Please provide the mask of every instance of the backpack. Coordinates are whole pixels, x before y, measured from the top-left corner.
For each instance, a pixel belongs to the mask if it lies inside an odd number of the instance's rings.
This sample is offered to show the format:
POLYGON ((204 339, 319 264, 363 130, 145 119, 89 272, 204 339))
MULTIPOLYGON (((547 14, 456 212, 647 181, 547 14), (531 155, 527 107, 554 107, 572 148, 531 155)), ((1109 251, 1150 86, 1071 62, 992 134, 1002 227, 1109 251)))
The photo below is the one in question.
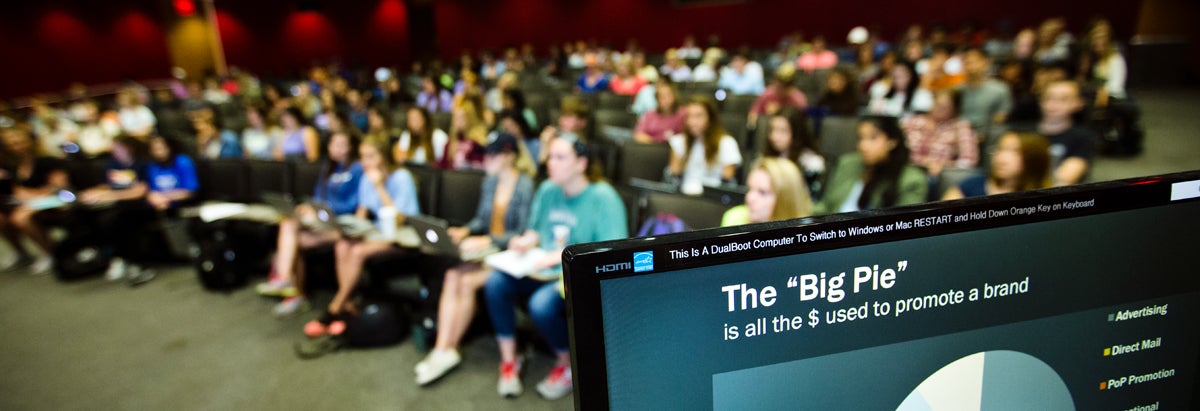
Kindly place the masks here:
POLYGON ((213 221, 215 222, 197 224, 194 228, 195 243, 190 252, 200 283, 208 290, 228 291, 241 286, 246 282, 246 278, 257 271, 266 271, 259 267, 269 252, 269 245, 274 243, 257 223, 236 221, 213 221))
POLYGON ((100 248, 101 236, 90 230, 70 231, 68 237, 56 246, 53 254, 55 273, 56 278, 63 281, 68 281, 101 274, 107 269, 111 261, 111 256, 100 248))
POLYGON ((674 214, 663 212, 659 212, 654 216, 647 218, 637 233, 637 237, 652 236, 689 231, 689 230, 681 219, 674 214))
POLYGON ((54 273, 57 279, 63 281, 68 281, 102 274, 107 269, 112 258, 111 253, 103 247, 104 241, 103 234, 94 229, 94 215, 72 210, 67 219, 65 226, 67 236, 55 246, 52 256, 54 260, 54 273))
POLYGON ((392 304, 373 302, 362 307, 358 315, 345 318, 346 330, 341 336, 346 346, 353 347, 379 347, 392 345, 398 343, 405 335, 404 321, 392 304))

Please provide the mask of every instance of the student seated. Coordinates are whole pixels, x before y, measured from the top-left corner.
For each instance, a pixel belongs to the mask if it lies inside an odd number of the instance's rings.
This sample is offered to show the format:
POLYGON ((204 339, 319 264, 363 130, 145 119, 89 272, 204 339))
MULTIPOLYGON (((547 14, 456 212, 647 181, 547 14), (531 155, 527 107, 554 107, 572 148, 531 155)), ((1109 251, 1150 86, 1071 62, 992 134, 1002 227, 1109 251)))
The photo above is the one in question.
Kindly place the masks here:
POLYGON ((337 132, 332 135, 327 145, 329 160, 321 167, 311 202, 298 205, 292 217, 283 219, 279 224, 276 250, 267 281, 257 286, 257 292, 261 295, 283 297, 282 301, 273 308, 276 316, 290 316, 308 305, 304 292, 305 268, 304 259, 299 257, 299 253, 321 246, 335 243, 339 239, 337 231, 328 228, 322 229, 303 223, 317 220, 318 206, 327 208, 333 215, 328 217, 332 219, 355 212, 358 206, 358 191, 362 176, 362 167, 357 161, 359 140, 344 132, 337 132))
POLYGON ((1075 124, 1074 119, 1075 114, 1084 108, 1078 83, 1068 80, 1054 81, 1047 85, 1040 98, 1042 119, 1038 126, 1038 132, 1046 137, 1050 144, 1053 168, 1053 179, 1056 186, 1070 185, 1080 183, 1089 173, 1098 137, 1089 129, 1075 124))
POLYGON ((815 206, 815 214, 836 213, 917 204, 924 202, 929 188, 925 172, 909 163, 909 153, 903 132, 894 117, 869 116, 863 118, 858 127, 858 137, 857 152, 844 155, 839 160, 826 185, 823 197, 815 206))
POLYGON ((967 197, 975 197, 1046 188, 1051 185, 1049 142, 1044 137, 1031 133, 1008 132, 1001 137, 991 158, 990 169, 986 174, 979 174, 965 179, 956 187, 952 187, 942 196, 942 200, 952 200, 967 197))
POLYGON ((808 101, 805 95, 794 86, 792 79, 795 69, 789 65, 784 65, 779 69, 770 85, 754 102, 747 116, 747 124, 755 126, 760 116, 775 114, 786 108, 797 110, 804 110, 808 105, 808 101))
MULTIPOLYGON (((399 225, 406 216, 420 213, 416 192, 415 181, 410 172, 394 163, 388 153, 388 141, 371 140, 360 145, 359 153, 363 174, 358 190, 358 208, 354 215, 360 219, 368 219, 373 216, 380 233, 390 231, 389 226, 399 225)), ((350 299, 361 277, 364 262, 367 258, 394 248, 396 240, 372 233, 363 238, 351 238, 343 236, 335 243, 335 253, 338 290, 322 316, 306 324, 304 333, 313 337, 329 334, 340 334, 345 328, 345 323, 339 318, 344 314, 357 314, 357 309, 350 299)))
POLYGON ((539 141, 529 146, 531 152, 540 164, 544 164, 548 156, 548 151, 544 149, 553 138, 563 138, 573 142, 576 141, 587 142, 586 132, 590 109, 580 98, 569 96, 562 99, 560 113, 556 126, 548 126, 542 130, 539 141))
POLYGON ((813 207, 808 188, 797 166, 787 159, 776 157, 765 157, 756 162, 747 177, 747 192, 745 196, 745 204, 733 207, 724 214, 720 226, 728 226, 784 220, 811 216, 813 207))
POLYGON ((536 275, 519 278, 494 270, 485 284, 487 301, 501 355, 500 377, 497 388, 500 395, 506 397, 519 396, 523 390, 520 376, 523 360, 517 353, 515 304, 527 305, 533 321, 556 355, 556 364, 550 373, 537 387, 539 394, 548 399, 559 399, 572 391, 572 378, 563 292, 561 284, 561 258, 564 247, 573 244, 627 238, 627 223, 622 201, 611 185, 600 180, 598 169, 594 167, 586 143, 560 138, 552 140, 546 149, 549 153, 547 162, 548 180, 539 187, 533 199, 529 228, 525 233, 510 240, 507 248, 520 254, 536 247, 546 251, 546 257, 535 264, 536 275))
POLYGON ((449 139, 448 135, 433 124, 429 112, 420 107, 414 106, 408 109, 406 113, 407 128, 396 142, 392 154, 398 165, 407 162, 432 166, 443 160, 449 139))
POLYGON ((962 98, 960 94, 953 90, 944 90, 934 93, 934 105, 928 114, 918 114, 905 118, 902 123, 910 153, 910 160, 913 164, 924 167, 931 177, 937 177, 945 167, 966 168, 975 168, 979 158, 978 149, 979 143, 969 121, 959 117, 962 98))
POLYGON ((736 140, 727 134, 722 127, 715 103, 705 98, 693 98, 685 107, 685 124, 683 133, 671 137, 668 142, 671 147, 671 158, 668 166, 670 174, 680 179, 683 194, 696 195, 702 193, 704 186, 715 187, 727 182, 732 182, 735 176, 737 166, 742 163, 742 156, 736 140))
POLYGON ((319 157, 319 136, 315 128, 308 124, 306 118, 300 110, 294 107, 289 107, 280 114, 279 120, 283 136, 282 141, 276 144, 274 157, 299 161, 315 162, 319 157))
POLYGON ((65 163, 44 154, 25 124, 5 124, 0 132, 4 149, 0 151, 0 202, 0 231, 16 253, 16 259, 4 262, 3 272, 28 267, 32 274, 48 274, 53 268, 53 245, 45 228, 39 222, 39 215, 45 213, 28 206, 29 201, 56 194, 70 185, 65 163), (23 237, 30 238, 41 250, 44 255, 35 259, 24 245, 23 237), (9 200, 19 201, 18 205, 7 204, 9 200))
MULTIPOLYGON (((523 233, 527 227, 534 186, 532 176, 535 171, 532 162, 519 139, 508 134, 501 134, 487 146, 484 163, 487 174, 482 187, 482 192, 475 216, 465 226, 448 228, 447 232, 463 253, 483 250, 491 246, 504 250, 512 238, 523 233)), ((438 333, 433 350, 414 368, 417 385, 426 385, 440 378, 462 362, 458 348, 476 310, 476 293, 484 284, 490 271, 478 262, 461 262, 445 272, 438 310, 438 333)))
POLYGON ((819 151, 816 139, 809 130, 808 119, 802 111, 784 110, 770 117, 767 140, 762 153, 762 157, 777 157, 786 159, 796 164, 801 170, 805 181, 811 193, 819 193, 821 183, 826 172, 826 161, 819 151))
POLYGON ((112 150, 112 158, 106 168, 106 182, 81 193, 78 198, 81 203, 90 207, 75 211, 88 219, 94 219, 97 230, 110 234, 105 248, 109 249, 113 257, 105 277, 111 281, 126 280, 132 285, 140 284, 155 278, 155 272, 145 269, 141 251, 138 245, 141 228, 157 216, 157 212, 146 199, 149 189, 146 162, 146 145, 138 139, 123 135, 115 140, 112 150))
POLYGON ((928 111, 932 104, 932 95, 928 89, 921 87, 915 74, 915 70, 911 64, 897 64, 892 68, 888 79, 874 82, 868 92, 870 99, 866 109, 868 113, 876 115, 899 116, 915 112, 928 111))
MULTIPOLYGON (((446 152, 438 166, 442 169, 477 169, 482 168, 483 157, 482 153, 488 137, 487 128, 475 104, 470 101, 465 101, 453 108, 446 152)), ((520 138, 534 138, 532 131, 525 131, 521 128, 520 138)), ((505 112, 501 112, 498 121, 501 127, 505 127, 505 112)), ((509 132, 515 132, 510 127, 509 132)))
MULTIPOLYGON (((168 216, 177 215, 178 207, 191 202, 200 188, 195 165, 191 157, 181 152, 174 142, 162 136, 154 135, 149 139, 149 161, 147 161, 145 174, 147 187, 145 202, 155 212, 143 221, 135 221, 134 224, 142 224, 168 216)), ((137 285, 153 279, 155 275, 154 271, 135 267, 125 267, 120 259, 115 259, 109 266, 110 277, 128 277, 131 285, 137 285)), ((121 223, 116 223, 113 230, 120 230, 124 227, 130 227, 121 223)), ((134 211, 133 215, 140 214, 134 211)), ((135 217, 125 216, 131 219, 135 217)))
POLYGON ((646 143, 659 143, 666 142, 668 138, 683 131, 684 113, 679 105, 677 88, 665 78, 656 85, 655 90, 657 106, 654 110, 647 111, 641 115, 634 131, 634 138, 637 142, 646 143))

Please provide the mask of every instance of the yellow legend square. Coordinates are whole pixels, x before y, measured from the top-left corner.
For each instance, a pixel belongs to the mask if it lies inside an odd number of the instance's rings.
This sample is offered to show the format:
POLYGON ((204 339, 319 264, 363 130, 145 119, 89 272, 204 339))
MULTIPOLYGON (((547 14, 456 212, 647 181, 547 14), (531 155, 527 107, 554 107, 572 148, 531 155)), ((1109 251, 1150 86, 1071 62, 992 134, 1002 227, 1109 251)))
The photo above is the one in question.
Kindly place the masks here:
POLYGON ((1103 356, 1110 356, 1111 354, 1111 347, 1109 348, 1105 348, 1103 352, 1103 356))
POLYGON ((1099 388, 1101 390, 1106 390, 1107 388, 1107 381, 1102 381, 1101 383, 1100 381, 1099 388))

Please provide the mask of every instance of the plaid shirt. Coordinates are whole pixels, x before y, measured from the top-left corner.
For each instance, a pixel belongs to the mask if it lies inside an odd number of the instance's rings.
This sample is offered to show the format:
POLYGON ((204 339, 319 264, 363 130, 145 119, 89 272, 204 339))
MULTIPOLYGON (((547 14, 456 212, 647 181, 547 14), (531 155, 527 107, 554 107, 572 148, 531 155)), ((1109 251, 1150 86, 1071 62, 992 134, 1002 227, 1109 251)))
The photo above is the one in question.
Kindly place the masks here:
POLYGON ((969 168, 974 168, 978 162, 979 157, 978 142, 969 122, 961 119, 942 123, 935 122, 926 115, 916 115, 904 119, 902 125, 906 134, 906 139, 911 152, 910 161, 914 164, 926 167, 939 163, 946 167, 969 168))

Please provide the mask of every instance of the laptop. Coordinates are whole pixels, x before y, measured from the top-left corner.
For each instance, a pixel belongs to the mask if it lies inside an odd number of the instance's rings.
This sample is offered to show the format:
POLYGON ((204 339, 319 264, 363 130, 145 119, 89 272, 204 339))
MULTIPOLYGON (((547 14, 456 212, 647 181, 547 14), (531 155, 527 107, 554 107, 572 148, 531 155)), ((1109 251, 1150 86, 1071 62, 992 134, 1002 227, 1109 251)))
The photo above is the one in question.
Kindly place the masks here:
MULTIPOLYGON (((263 202, 276 211, 281 217, 286 218, 295 217, 295 209, 300 203, 295 200, 294 196, 288 193, 270 192, 263 192, 261 195, 263 202)), ((351 223, 338 223, 339 217, 328 206, 314 202, 307 203, 313 207, 316 212, 316 219, 308 219, 301 222, 306 226, 312 228, 342 229, 343 225, 349 227, 351 223)))
POLYGON ((575 407, 582 410, 627 409, 1006 410, 1102 410, 1197 409, 1200 405, 1200 280, 1196 266, 1197 235, 1200 231, 1200 170, 1192 172, 889 209, 569 246, 563 255, 575 407))
POLYGON ((457 244, 453 242, 447 230, 449 226, 447 220, 425 215, 413 215, 406 218, 406 223, 415 230, 422 244, 421 248, 424 253, 451 257, 470 262, 478 262, 490 255, 500 252, 494 245, 479 251, 463 254, 457 244))

